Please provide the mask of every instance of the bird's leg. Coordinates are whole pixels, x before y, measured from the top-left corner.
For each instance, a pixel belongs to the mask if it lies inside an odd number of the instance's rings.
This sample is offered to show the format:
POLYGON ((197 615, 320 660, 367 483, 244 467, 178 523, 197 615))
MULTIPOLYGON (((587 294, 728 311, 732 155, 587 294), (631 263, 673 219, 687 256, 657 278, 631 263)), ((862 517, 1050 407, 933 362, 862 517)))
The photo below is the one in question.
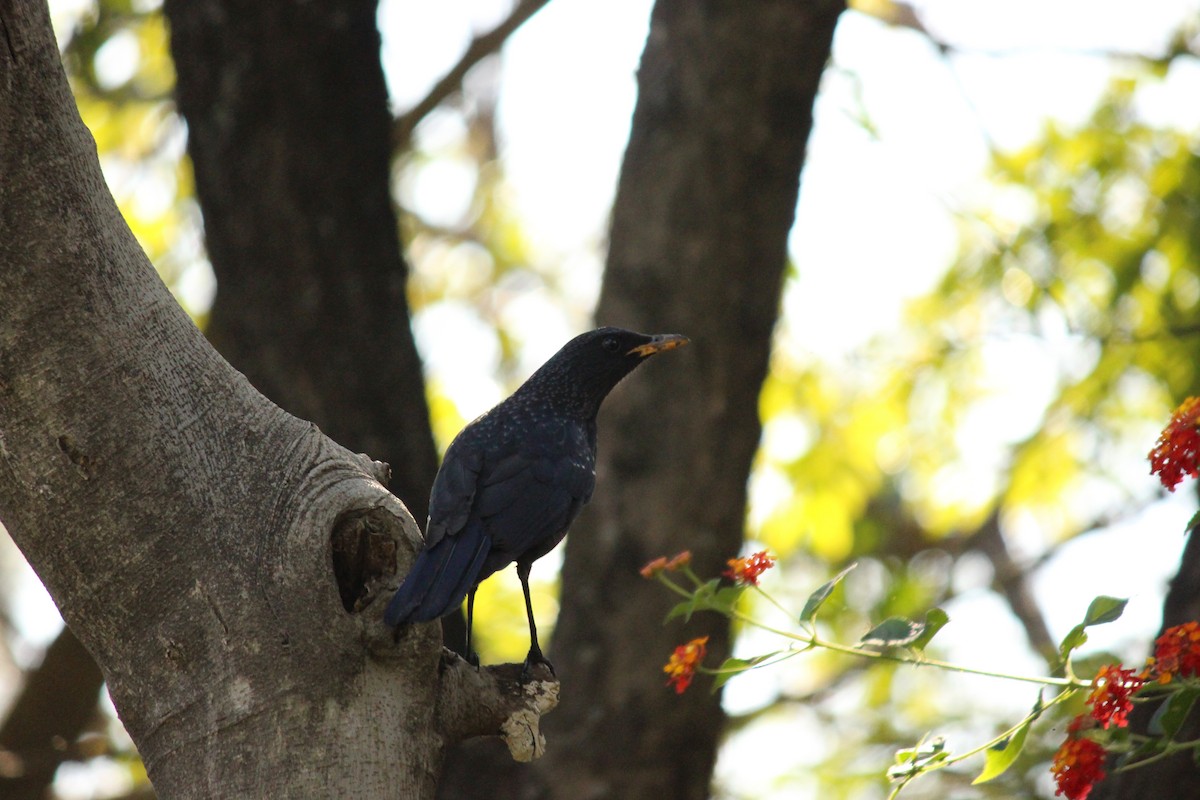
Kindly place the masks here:
POLYGON ((466 621, 466 629, 464 655, 467 661, 474 666, 478 667, 480 663, 478 655, 472 649, 471 643, 472 635, 473 608, 477 586, 471 589, 468 595, 466 621))
POLYGON ((531 646, 526 658, 522 672, 522 681, 526 680, 532 667, 537 664, 545 664, 553 675, 554 671, 553 664, 543 655, 538 642, 535 620, 532 609, 528 579, 532 563, 517 562, 517 571, 522 587, 529 626, 531 646))

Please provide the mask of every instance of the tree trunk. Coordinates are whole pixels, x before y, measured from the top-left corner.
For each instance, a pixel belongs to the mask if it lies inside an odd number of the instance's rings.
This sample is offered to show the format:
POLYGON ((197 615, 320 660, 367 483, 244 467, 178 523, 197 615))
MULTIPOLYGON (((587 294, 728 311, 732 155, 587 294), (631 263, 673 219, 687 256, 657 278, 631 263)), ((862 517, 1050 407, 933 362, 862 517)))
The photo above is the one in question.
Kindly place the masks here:
MULTIPOLYGON (((179 102, 189 121, 190 151, 206 221, 206 239, 221 288, 205 332, 235 367, 284 409, 312 421, 343 445, 396 465, 390 485, 418 520, 424 519, 437 456, 428 421, 423 376, 410 331, 404 287, 407 270, 400 251, 388 186, 390 120, 371 3, 328 4, 281 16, 274 4, 251 4, 236 10, 198 1, 166 4, 172 23, 179 102), (327 54, 319 60, 307 56, 321 47, 327 54), (313 225, 313 219, 333 220, 324 226, 313 225)), ((60 761, 73 755, 53 741, 73 742, 94 713, 102 676, 68 627, 48 650, 42 667, 32 675, 0 733, 0 746, 22 761, 20 777, 0 777, 0 796, 41 798, 60 761), (44 714, 47 702, 59 713, 44 714)), ((355 587, 356 554, 338 552, 334 562, 348 574, 338 585, 355 587)), ((461 649, 464 627, 459 614, 444 627, 448 642, 461 649)), ((351 608, 359 598, 346 596, 342 602, 351 608)))
POLYGON ((729 653, 729 628, 725 619, 703 614, 686 627, 661 624, 673 600, 658 584, 642 580, 637 569, 653 557, 691 549, 698 572, 715 576, 738 551, 743 537, 747 477, 760 432, 756 398, 767 368, 813 104, 843 4, 837 0, 742 3, 659 0, 639 73, 639 96, 614 208, 610 250, 597 321, 641 330, 686 333, 694 342, 666 367, 655 363, 615 391, 602 412, 597 494, 568 539, 552 658, 565 689, 561 708, 547 720, 551 748, 537 767, 502 778, 449 768, 441 796, 589 798, 707 798, 723 718, 719 698, 699 683, 681 698, 666 688, 662 668, 674 646, 693 636, 708 635, 712 664, 729 653))
POLYGON ((507 731, 512 748, 528 757, 536 747, 536 716, 554 701, 555 683, 517 687, 507 666, 478 671, 441 656, 433 625, 414 629, 397 643, 380 621, 383 603, 370 602, 395 584, 420 539, 409 514, 380 484, 387 467, 351 453, 269 402, 216 354, 168 293, 127 228, 102 180, 93 142, 75 110, 43 1, 0 0, 0 396, 0 518, 104 673, 111 695, 161 797, 426 797, 432 794, 444 745, 468 735, 507 731), (331 556, 334 543, 364 553, 353 612, 344 607, 331 556))

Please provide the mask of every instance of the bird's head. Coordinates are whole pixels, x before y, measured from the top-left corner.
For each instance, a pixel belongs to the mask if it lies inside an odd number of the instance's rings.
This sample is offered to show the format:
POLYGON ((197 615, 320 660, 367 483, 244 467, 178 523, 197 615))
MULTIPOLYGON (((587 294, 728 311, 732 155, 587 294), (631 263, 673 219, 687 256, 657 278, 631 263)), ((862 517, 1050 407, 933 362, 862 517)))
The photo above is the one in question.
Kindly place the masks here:
POLYGON ((604 327, 581 334, 567 343, 525 383, 543 396, 553 396, 557 402, 581 408, 584 413, 595 414, 604 398, 620 380, 653 355, 685 345, 690 341, 687 337, 675 334, 650 335, 613 327, 604 327))

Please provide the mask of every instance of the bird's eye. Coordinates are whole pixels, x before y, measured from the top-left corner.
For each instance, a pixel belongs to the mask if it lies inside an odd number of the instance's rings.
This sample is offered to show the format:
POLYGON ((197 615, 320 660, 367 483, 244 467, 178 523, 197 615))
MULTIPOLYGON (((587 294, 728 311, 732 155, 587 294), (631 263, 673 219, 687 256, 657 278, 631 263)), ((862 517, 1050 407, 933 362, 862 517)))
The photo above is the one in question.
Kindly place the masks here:
POLYGON ((616 338, 609 336, 611 337, 606 337, 602 340, 601 345, 604 349, 610 353, 618 351, 620 346, 616 338))

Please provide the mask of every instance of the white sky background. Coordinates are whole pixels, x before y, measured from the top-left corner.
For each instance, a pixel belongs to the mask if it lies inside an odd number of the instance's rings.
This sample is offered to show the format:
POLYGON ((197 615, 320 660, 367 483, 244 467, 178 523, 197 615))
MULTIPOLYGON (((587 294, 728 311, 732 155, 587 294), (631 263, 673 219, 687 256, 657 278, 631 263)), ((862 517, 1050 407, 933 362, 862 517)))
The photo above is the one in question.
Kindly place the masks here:
MULTIPOLYGON (((924 293, 949 264, 959 247, 954 212, 983 207, 993 200, 981 175, 987 163, 986 138, 1006 149, 1035 138, 1047 116, 1074 123, 1087 118, 1111 74, 1104 51, 1160 53, 1176 24, 1200 11, 1200 0, 1005 0, 931 0, 916 5, 926 28, 961 51, 945 58, 923 36, 854 13, 844 15, 835 40, 834 68, 827 73, 817 108, 790 250, 801 273, 785 295, 786 345, 834 363, 897 320, 905 300, 924 293), (875 140, 854 117, 865 110, 880 135, 875 140)), ((651 0, 555 0, 514 35, 504 53, 498 114, 501 153, 522 221, 544 260, 571 264, 580 298, 595 297, 607 218, 636 95, 635 72, 648 28, 651 0)), ((1127 525, 1074 542, 1036 576, 1036 589, 1057 637, 1078 621, 1092 595, 1103 593, 1134 598, 1122 621, 1094 630, 1093 645, 1116 648, 1138 660, 1158 623, 1165 581, 1176 568, 1193 502, 1186 490, 1127 525), (1136 535, 1138 548, 1123 547, 1119 573, 1110 554, 1136 535)), ((506 0, 442 2, 383 0, 380 16, 385 62, 395 105, 405 109, 455 62, 473 34, 488 30, 508 12, 506 0)), ((500 388, 478 376, 491 374, 498 356, 488 334, 444 309, 414 325, 432 373, 451 387, 466 419, 498 400, 500 388)), ((1023 639, 1004 606, 980 589, 949 609, 954 621, 938 638, 955 660, 1039 672, 1038 660, 1016 648, 996 648, 997 630, 1023 639)), ((1037 385, 1051 374, 1048 354, 997 352, 994 365, 1001 406, 1020 426, 1037 420, 1045 394, 1037 385)), ((1194 130, 1200 126, 1200 67, 1182 60, 1149 104, 1156 118, 1194 130)), ((737 738, 722 756, 719 774, 746 796, 771 797, 772 786, 755 782, 765 737, 781 734, 768 730, 737 738)), ((46 642, 58 631, 57 613, 34 579, 9 565, 0 568, 25 586, 16 624, 32 642, 46 642)), ((540 317, 531 312, 523 368, 530 372, 570 333, 575 321, 547 311, 543 326, 557 335, 535 337, 540 317)), ((413 184, 413 200, 423 208, 458 208, 471 185, 453 179, 452 164, 444 180, 413 184)), ((730 683, 726 702, 742 710, 764 701, 781 679, 764 673, 730 683)), ((983 425, 969 448, 981 453, 981 469, 991 468, 987 456, 1028 432, 983 425)), ((971 683, 971 691, 992 690, 1015 709, 1029 707, 1029 692, 971 683)), ((959 577, 964 586, 987 586, 987 571, 972 575, 969 563, 959 577)), ((1143 462, 1131 465, 1131 479, 1149 488, 1143 462)), ((436 121, 418 134, 437 138, 436 121)), ((803 670, 800 658, 779 669, 803 670)), ((785 796, 803 797, 793 784, 785 796)))

